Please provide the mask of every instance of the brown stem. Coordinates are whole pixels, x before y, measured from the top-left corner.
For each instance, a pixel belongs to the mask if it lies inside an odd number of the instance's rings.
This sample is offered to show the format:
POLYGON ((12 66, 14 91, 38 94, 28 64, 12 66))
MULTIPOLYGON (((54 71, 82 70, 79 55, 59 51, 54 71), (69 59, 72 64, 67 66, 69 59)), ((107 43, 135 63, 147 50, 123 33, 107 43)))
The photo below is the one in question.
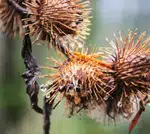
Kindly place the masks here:
POLYGON ((129 134, 131 133, 131 132, 135 127, 139 120, 139 119, 144 111, 145 111, 146 105, 149 101, 148 96, 147 96, 141 101, 140 102, 140 108, 138 112, 137 112, 135 116, 131 122, 130 126, 129 127, 129 134))
POLYGON ((53 100, 50 104, 49 101, 48 102, 46 98, 44 98, 44 106, 43 110, 44 122, 44 127, 43 125, 44 129, 44 134, 50 134, 50 130, 51 120, 50 121, 51 118, 50 117, 52 112, 53 106, 53 102, 54 102, 53 100))

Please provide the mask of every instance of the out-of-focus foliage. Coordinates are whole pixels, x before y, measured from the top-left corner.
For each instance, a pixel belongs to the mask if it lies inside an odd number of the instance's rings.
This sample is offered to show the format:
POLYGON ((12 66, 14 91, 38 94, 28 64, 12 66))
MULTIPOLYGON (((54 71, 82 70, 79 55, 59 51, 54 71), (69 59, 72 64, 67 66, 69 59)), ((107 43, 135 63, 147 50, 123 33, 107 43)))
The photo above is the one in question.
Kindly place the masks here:
MULTIPOLYGON (((25 88, 24 82, 20 76, 25 70, 21 56, 21 51, 22 39, 17 37, 15 39, 9 38, 4 34, 0 34, 0 121, 0 134, 42 134, 43 117, 32 110, 30 106, 29 99, 26 93, 25 88)), ((123 31, 125 35, 129 29, 133 30, 138 27, 138 32, 142 32, 146 30, 148 35, 150 35, 150 0, 112 0, 91 0, 93 11, 92 29, 91 34, 87 41, 86 47, 94 47, 95 45, 102 46, 108 46, 108 44, 105 40, 105 36, 106 37, 113 40, 113 32, 118 33, 119 30, 123 31)), ((75 116, 71 118, 67 118, 64 114, 63 102, 52 112, 52 119, 51 134, 115 134, 127 134, 129 122, 122 123, 118 123, 116 125, 97 123, 85 116, 75 116)), ((55 53, 54 49, 47 50, 46 46, 39 46, 33 45, 33 53, 37 60, 40 65, 47 65, 47 61, 45 57, 52 56, 59 60, 59 56, 55 53)), ((135 134, 148 134, 150 130, 149 126, 150 122, 150 118, 149 115, 150 109, 148 108, 142 117, 136 128, 132 133, 135 134)), ((40 91, 40 105, 42 106, 43 93, 40 91)), ((39 80, 39 83, 42 83, 42 80, 39 80)))

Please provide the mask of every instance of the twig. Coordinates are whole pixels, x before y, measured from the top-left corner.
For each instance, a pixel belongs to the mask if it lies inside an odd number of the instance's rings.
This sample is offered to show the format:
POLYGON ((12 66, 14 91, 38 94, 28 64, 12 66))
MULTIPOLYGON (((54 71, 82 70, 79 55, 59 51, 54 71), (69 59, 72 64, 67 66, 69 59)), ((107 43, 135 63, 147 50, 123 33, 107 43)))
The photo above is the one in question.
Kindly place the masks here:
POLYGON ((44 98, 44 106, 43 110, 44 120, 44 134, 49 134, 51 122, 50 123, 50 118, 53 107, 53 102, 55 101, 53 101, 50 103, 48 102, 46 98, 44 98))

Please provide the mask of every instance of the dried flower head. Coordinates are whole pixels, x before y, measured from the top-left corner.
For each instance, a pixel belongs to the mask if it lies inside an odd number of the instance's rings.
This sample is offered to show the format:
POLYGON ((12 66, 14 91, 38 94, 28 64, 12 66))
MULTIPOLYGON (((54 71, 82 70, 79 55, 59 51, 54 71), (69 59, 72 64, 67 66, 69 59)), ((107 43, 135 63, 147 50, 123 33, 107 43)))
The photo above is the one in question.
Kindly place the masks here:
POLYGON ((125 39, 124 40, 121 34, 121 32, 119 37, 114 36, 116 37, 116 38, 115 42, 111 41, 110 43, 114 49, 114 53, 111 57, 112 62, 111 63, 113 67, 114 72, 110 74, 112 78, 113 76, 113 82, 112 80, 111 84, 113 88, 112 90, 113 92, 111 94, 112 98, 109 97, 106 104, 107 104, 106 112, 108 116, 112 117, 114 120, 118 116, 120 116, 126 119, 130 119, 130 117, 138 111, 139 107, 139 102, 142 102, 146 96, 150 94, 150 49, 149 45, 150 37, 149 37, 145 39, 146 32, 144 32, 139 36, 137 36, 136 29, 134 32, 130 31, 129 32, 125 39))
MULTIPOLYGON (((0 31, 4 32, 9 35, 14 36, 19 35, 17 34, 21 35, 23 32, 21 17, 20 13, 6 0, 0 0, 0 31)), ((23 0, 15 0, 15 2, 19 4, 20 6, 22 1, 23 0)))
POLYGON ((90 24, 89 16, 90 12, 89 4, 89 0, 38 0, 31 0, 31 2, 25 2, 26 7, 29 11, 29 18, 24 19, 27 25, 24 25, 24 27, 28 27, 29 25, 31 35, 36 37, 35 42, 38 41, 43 41, 49 45, 53 45, 55 46, 57 44, 58 40, 62 42, 67 46, 73 46, 77 44, 83 44, 83 40, 85 39, 88 34, 89 29, 88 27, 90 24))
MULTIPOLYGON (((51 75, 44 75, 44 77, 47 77, 51 80, 44 84, 43 88, 46 89, 46 95, 47 99, 50 103, 58 96, 59 96, 59 100, 65 99, 66 101, 66 107, 69 108, 69 116, 70 116, 75 113, 80 111, 82 109, 88 109, 88 112, 94 107, 92 106, 98 103, 104 103, 104 101, 103 97, 110 94, 107 94, 108 90, 110 89, 108 85, 104 82, 108 81, 109 77, 104 73, 103 72, 111 67, 110 65, 105 63, 98 59, 102 55, 98 53, 93 54, 89 54, 77 52, 73 52, 70 54, 68 54, 68 60, 66 60, 62 63, 55 61, 56 62, 58 66, 55 73, 51 75)), ((42 67, 50 70, 53 68, 47 67, 42 67)))

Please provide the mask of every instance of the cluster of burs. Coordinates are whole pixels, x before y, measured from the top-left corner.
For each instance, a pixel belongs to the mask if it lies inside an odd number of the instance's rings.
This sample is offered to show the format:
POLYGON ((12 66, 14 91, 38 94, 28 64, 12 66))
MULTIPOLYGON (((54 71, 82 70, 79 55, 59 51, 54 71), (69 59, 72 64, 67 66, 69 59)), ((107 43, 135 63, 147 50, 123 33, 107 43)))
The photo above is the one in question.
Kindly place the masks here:
POLYGON ((137 35, 137 30, 133 31, 129 30, 127 35, 123 37, 120 31, 118 36, 114 35, 114 41, 106 40, 111 47, 99 48, 90 53, 89 49, 84 49, 84 43, 90 32, 91 18, 92 18, 91 14, 92 10, 90 4, 90 0, 0 0, 0 23, 1 31, 5 33, 9 36, 20 36, 24 38, 23 41, 22 57, 27 71, 21 76, 24 78, 27 88, 27 92, 30 98, 32 107, 36 112, 43 114, 44 118, 44 133, 49 134, 50 124, 50 115, 54 108, 63 100, 65 101, 65 107, 67 115, 70 117, 79 113, 85 113, 91 118, 101 122, 109 121, 111 123, 122 119, 131 120, 129 131, 131 132, 137 123, 140 116, 150 101, 150 44, 149 46, 150 37, 146 37, 146 32, 137 35), (60 54, 61 61, 50 57, 47 59, 54 63, 54 66, 41 66, 40 70, 35 58, 32 55, 32 44, 38 44, 47 44, 48 48, 53 47, 60 54), (38 105, 38 95, 40 87, 44 94, 44 107, 40 108, 38 105), (37 80, 39 78, 49 78, 46 82, 39 87, 37 80), (40 72, 41 69, 47 69, 51 73, 41 75, 40 72))

